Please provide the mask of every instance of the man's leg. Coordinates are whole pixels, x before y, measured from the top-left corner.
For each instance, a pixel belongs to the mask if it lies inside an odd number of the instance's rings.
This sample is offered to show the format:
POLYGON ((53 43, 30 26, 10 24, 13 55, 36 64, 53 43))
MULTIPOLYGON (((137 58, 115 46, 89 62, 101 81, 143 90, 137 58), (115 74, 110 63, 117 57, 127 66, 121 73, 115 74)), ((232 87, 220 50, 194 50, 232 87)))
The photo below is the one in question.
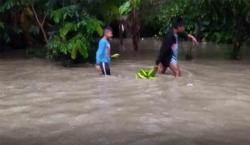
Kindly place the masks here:
POLYGON ((182 76, 182 72, 180 68, 180 65, 178 63, 177 66, 180 78, 182 76))
POLYGON ((155 67, 157 68, 157 72, 160 74, 165 74, 165 73, 167 69, 167 67, 166 67, 161 63, 160 63, 155 67))
POLYGON ((178 64, 170 64, 170 68, 173 72, 175 77, 180 77, 181 75, 180 69, 178 64))

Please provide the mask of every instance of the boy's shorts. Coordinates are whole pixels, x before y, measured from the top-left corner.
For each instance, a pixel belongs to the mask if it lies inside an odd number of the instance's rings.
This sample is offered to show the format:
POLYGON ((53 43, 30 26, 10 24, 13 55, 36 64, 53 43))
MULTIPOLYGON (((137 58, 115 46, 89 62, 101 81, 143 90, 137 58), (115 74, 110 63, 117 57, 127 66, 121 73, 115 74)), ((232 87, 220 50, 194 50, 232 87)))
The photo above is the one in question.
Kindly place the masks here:
POLYGON ((108 63, 103 62, 99 64, 103 75, 111 75, 110 66, 110 64, 108 63))

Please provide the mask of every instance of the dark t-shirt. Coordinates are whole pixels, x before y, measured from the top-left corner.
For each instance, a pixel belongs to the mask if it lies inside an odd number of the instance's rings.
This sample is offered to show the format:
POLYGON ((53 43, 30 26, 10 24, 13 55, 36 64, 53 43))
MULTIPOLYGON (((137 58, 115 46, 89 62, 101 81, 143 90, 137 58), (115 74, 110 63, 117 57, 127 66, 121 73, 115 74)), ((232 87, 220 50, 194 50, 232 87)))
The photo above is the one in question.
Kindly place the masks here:
MULTIPOLYGON (((156 65, 159 65, 157 64, 161 63, 166 67, 168 67, 170 63, 173 53, 172 49, 172 45, 177 43, 177 41, 172 27, 166 34, 163 39, 162 43, 158 57, 156 61, 156 65)), ((178 33, 178 37, 183 37, 181 38, 187 39, 188 37, 187 33, 183 32, 184 33, 178 33)))

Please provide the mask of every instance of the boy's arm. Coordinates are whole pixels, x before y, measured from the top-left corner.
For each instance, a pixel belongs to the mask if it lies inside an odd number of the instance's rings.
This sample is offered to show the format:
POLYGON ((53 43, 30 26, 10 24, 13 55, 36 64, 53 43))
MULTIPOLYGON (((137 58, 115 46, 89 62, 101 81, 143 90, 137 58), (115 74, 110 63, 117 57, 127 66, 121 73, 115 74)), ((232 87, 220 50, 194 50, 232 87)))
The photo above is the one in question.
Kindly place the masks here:
POLYGON ((102 51, 105 51, 106 44, 102 41, 100 41, 99 44, 98 49, 96 55, 96 63, 98 66, 101 62, 101 56, 102 58, 101 54, 104 52, 102 51))
POLYGON ((104 51, 106 46, 106 44, 102 42, 104 41, 100 41, 98 45, 98 49, 96 55, 96 68, 97 72, 101 74, 101 66, 100 68, 101 59, 102 55, 101 57, 102 51, 104 51))

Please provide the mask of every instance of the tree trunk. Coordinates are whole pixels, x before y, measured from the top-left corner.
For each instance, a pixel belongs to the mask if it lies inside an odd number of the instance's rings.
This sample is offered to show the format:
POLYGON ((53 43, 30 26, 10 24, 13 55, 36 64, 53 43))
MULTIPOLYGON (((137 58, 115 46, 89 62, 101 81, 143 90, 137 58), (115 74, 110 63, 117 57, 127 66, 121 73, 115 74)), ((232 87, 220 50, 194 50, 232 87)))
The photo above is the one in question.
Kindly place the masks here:
POLYGON ((238 60, 240 59, 239 56, 241 46, 241 42, 234 42, 233 47, 233 49, 231 53, 231 59, 238 60))
POLYGON ((231 58, 235 60, 241 59, 240 58, 240 53, 241 47, 246 39, 248 34, 248 24, 246 20, 244 15, 243 15, 239 12, 238 12, 234 14, 234 30, 233 30, 234 32, 233 47, 231 54, 231 58))
POLYGON ((132 19, 131 17, 132 21, 132 27, 131 25, 132 33, 132 43, 135 51, 138 51, 139 46, 140 34, 140 27, 138 15, 136 11, 136 9, 134 9, 132 13, 132 19))
POLYGON ((127 29, 125 21, 121 20, 119 23, 119 37, 121 50, 125 49, 124 48, 124 40, 125 34, 127 30, 125 29, 127 29))
POLYGON ((22 30, 23 34, 23 36, 28 46, 28 47, 32 47, 32 39, 30 35, 29 34, 28 29, 30 25, 29 24, 28 18, 27 17, 24 12, 24 9, 21 13, 20 18, 20 26, 22 30))
POLYGON ((193 45, 187 50, 185 58, 188 62, 189 61, 193 60, 192 49, 193 51, 193 45))

